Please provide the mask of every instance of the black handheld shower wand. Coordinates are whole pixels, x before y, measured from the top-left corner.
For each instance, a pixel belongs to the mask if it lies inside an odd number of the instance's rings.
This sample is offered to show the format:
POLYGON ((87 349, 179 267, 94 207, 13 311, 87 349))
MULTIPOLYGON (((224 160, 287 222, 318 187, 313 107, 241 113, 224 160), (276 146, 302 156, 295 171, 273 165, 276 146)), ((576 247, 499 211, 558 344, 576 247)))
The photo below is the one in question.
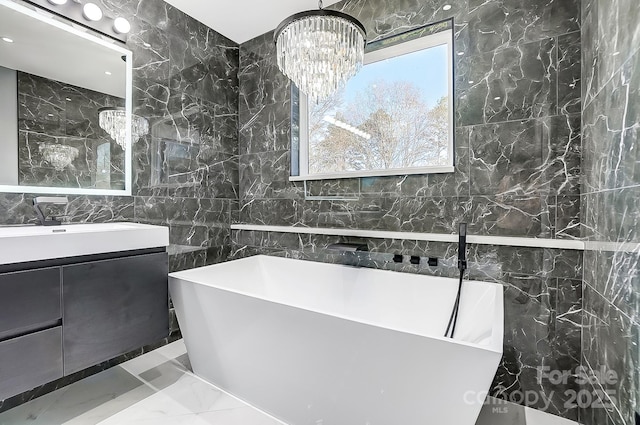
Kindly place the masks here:
POLYGON ((461 293, 464 275, 467 268, 466 247, 467 225, 466 223, 460 223, 459 228, 458 262, 458 266, 460 273, 458 290, 455 302, 445 334, 445 337, 453 338, 454 336, 458 317, 461 293))
POLYGON ((461 272, 464 272, 467 268, 466 249, 467 223, 459 223, 459 234, 458 257, 458 267, 461 272))

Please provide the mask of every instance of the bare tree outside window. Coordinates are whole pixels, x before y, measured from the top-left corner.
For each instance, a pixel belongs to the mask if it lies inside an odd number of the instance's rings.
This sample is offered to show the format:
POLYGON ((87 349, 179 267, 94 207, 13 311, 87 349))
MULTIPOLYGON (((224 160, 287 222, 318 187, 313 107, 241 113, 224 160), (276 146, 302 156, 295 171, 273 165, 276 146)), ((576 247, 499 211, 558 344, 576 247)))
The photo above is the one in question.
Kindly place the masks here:
POLYGON ((292 157, 292 181, 340 178, 453 172, 453 34, 450 22, 444 22, 381 39, 368 45, 363 67, 344 87, 330 97, 315 104, 300 93, 299 133, 292 139, 297 139, 292 157))
POLYGON ((328 98, 316 104, 309 102, 306 108, 305 137, 301 136, 301 143, 306 143, 307 149, 303 150, 308 156, 308 167, 302 176, 319 176, 336 175, 340 178, 351 175, 366 176, 399 173, 404 174, 453 171, 452 100, 452 46, 450 34, 440 33, 413 40, 408 47, 398 44, 373 51, 373 55, 359 73, 350 80, 344 88, 328 98))

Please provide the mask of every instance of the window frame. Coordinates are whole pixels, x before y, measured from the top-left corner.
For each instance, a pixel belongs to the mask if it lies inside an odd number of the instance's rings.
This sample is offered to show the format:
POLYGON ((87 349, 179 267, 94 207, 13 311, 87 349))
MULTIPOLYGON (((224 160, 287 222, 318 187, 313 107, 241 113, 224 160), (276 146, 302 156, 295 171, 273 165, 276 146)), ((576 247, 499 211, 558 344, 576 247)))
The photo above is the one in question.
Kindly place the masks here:
MULTIPOLYGON (((309 103, 306 95, 300 91, 292 83, 292 91, 295 90, 292 96, 292 118, 298 118, 298 123, 292 122, 292 147, 291 151, 292 159, 290 181, 305 181, 369 177, 451 173, 455 172, 455 125, 454 113, 455 109, 454 86, 454 39, 453 24, 447 28, 431 34, 421 36, 407 41, 403 41, 384 47, 373 49, 365 53, 363 66, 395 57, 443 45, 447 45, 448 89, 449 154, 446 165, 351 171, 309 174, 309 103)), ((368 45, 368 49, 373 45, 381 42, 377 41, 368 45)), ((389 37, 393 39, 404 34, 389 37)), ((433 24, 426 27, 437 26, 433 24)), ((419 30, 413 30, 409 33, 419 30)))

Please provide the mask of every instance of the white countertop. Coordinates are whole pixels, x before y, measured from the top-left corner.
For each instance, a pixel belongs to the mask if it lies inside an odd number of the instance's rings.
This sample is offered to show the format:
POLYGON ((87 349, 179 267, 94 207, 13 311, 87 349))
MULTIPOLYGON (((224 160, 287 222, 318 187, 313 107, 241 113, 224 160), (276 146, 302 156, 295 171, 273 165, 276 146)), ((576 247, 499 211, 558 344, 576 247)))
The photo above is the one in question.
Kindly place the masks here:
POLYGON ((162 247, 169 246, 169 231, 167 227, 124 222, 116 223, 74 224, 55 226, 30 226, 0 227, 0 265, 88 255, 162 247))

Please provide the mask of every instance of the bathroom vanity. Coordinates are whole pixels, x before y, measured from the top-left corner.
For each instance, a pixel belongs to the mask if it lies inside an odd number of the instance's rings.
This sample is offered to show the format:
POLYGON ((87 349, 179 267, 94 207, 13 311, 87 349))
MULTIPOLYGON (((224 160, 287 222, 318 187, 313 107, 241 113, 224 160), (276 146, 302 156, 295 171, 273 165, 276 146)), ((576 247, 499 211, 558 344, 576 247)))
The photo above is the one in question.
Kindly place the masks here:
POLYGON ((32 226, 0 228, 0 400, 7 398, 87 368, 125 353, 159 341, 169 334, 167 281, 168 263, 166 249, 168 238, 168 228, 130 223, 106 223, 102 224, 80 224, 54 227, 32 226))

